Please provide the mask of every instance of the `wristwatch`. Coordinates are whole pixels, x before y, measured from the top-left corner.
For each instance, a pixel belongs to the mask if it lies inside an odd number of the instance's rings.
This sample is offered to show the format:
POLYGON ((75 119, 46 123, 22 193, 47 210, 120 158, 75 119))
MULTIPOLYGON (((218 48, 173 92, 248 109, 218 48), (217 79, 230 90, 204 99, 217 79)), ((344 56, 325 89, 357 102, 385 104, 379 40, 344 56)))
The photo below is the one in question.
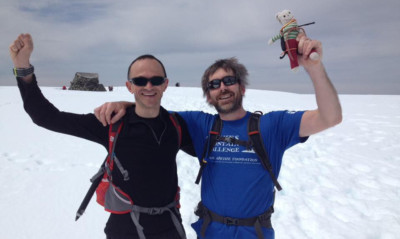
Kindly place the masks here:
POLYGON ((32 65, 31 64, 29 68, 13 68, 13 74, 17 77, 24 77, 33 73, 34 73, 34 66, 32 65))

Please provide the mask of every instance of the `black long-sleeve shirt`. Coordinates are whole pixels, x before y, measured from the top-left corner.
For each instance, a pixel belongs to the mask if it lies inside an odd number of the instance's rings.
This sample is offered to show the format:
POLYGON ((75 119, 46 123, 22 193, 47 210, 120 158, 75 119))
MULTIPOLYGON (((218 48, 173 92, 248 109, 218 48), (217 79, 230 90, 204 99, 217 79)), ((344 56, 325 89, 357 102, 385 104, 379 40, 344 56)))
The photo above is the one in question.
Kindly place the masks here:
MULTIPOLYGON (((113 182, 132 198, 134 204, 145 207, 162 207, 172 202, 175 198, 178 186, 176 155, 179 149, 177 130, 169 118, 169 113, 161 107, 159 116, 151 119, 139 117, 132 106, 127 109, 127 113, 122 119, 124 124, 115 147, 115 153, 122 165, 129 173, 130 180, 124 181, 119 170, 113 170, 113 182)), ((104 127, 93 114, 77 114, 60 111, 44 97, 38 86, 34 75, 32 83, 26 83, 20 79, 17 79, 25 109, 35 124, 50 130, 83 138, 101 144, 108 150, 108 127, 104 127)), ((106 225, 105 231, 107 235, 122 235, 136 234, 136 229, 129 214, 111 214, 106 225)), ((145 233, 153 234, 171 229, 174 225, 168 212, 161 215, 154 215, 140 214, 140 221, 145 233)), ((182 128, 182 142, 180 148, 190 150, 192 142, 184 120, 177 114, 178 120, 182 128)), ((100 164, 103 159, 98 159, 100 164)))

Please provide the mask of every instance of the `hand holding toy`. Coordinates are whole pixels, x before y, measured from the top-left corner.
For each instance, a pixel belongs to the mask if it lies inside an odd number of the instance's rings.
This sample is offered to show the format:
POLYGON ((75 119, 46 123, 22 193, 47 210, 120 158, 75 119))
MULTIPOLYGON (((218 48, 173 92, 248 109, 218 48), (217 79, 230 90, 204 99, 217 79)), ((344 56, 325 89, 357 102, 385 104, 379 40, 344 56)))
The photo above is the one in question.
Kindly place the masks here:
MULTIPOLYGON (((270 45, 279 39, 281 40, 281 45, 283 52, 279 59, 283 59, 285 55, 288 55, 290 62, 291 70, 297 73, 299 65, 297 57, 298 53, 298 42, 296 39, 300 31, 306 34, 303 28, 300 27, 311 24, 315 24, 313 23, 306 24, 299 26, 296 20, 292 14, 290 10, 284 10, 277 13, 276 18, 283 26, 281 29, 279 34, 269 39, 268 44, 270 45)), ((319 54, 314 50, 309 55, 310 59, 315 60, 319 60, 319 54)))

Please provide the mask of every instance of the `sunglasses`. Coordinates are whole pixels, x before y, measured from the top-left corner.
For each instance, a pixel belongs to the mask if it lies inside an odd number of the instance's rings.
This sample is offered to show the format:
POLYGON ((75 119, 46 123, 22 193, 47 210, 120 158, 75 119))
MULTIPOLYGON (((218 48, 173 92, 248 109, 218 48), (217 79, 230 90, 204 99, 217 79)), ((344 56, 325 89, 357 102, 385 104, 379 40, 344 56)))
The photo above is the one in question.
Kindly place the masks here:
POLYGON ((221 79, 216 79, 209 82, 208 83, 208 89, 216 89, 220 88, 221 84, 221 82, 223 82, 225 86, 230 86, 235 84, 239 82, 239 80, 234 76, 226 76, 221 79))
POLYGON ((164 83, 166 79, 165 77, 159 76, 155 76, 151 78, 139 77, 131 78, 129 81, 135 85, 138 86, 146 86, 149 81, 153 86, 158 86, 164 83))

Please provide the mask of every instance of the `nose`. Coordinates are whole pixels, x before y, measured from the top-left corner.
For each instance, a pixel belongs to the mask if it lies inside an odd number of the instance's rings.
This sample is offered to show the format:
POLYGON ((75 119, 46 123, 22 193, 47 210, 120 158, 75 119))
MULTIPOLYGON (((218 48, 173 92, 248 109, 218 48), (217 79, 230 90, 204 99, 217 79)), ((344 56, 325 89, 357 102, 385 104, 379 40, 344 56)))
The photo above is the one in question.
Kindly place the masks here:
POLYGON ((221 82, 220 91, 222 91, 222 92, 226 90, 229 86, 226 86, 224 82, 221 82))
POLYGON ((144 88, 149 89, 151 89, 153 86, 149 80, 146 85, 145 84, 144 88))

